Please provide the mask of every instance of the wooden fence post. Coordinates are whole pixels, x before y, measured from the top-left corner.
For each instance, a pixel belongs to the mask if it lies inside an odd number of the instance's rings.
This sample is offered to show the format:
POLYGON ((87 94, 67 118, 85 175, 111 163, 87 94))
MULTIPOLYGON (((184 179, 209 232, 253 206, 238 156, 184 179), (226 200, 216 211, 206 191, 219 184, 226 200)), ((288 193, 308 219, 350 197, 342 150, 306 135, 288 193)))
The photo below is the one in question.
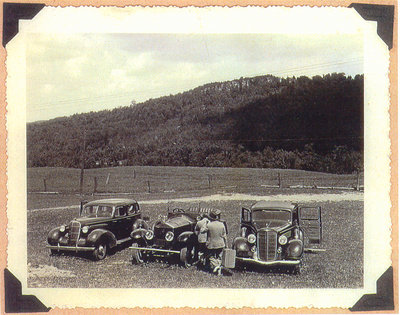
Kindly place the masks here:
POLYGON ((110 184, 109 183, 110 178, 110 174, 109 172, 106 180, 106 185, 110 184))
POLYGON ((84 169, 85 168, 81 167, 80 172, 80 185, 79 189, 81 196, 83 192, 84 173, 84 169))
POLYGON ((211 189, 211 175, 208 174, 207 177, 208 175, 208 188, 211 189))
POLYGON ((151 190, 150 181, 147 181, 148 189, 148 193, 151 193, 151 190))
POLYGON ((356 190, 359 191, 360 189, 360 174, 358 170, 357 171, 357 181, 356 190))
POLYGON ((47 187, 46 180, 44 177, 43 182, 44 188, 44 192, 47 192, 47 187))
POLYGON ((278 184, 279 188, 283 187, 281 185, 281 176, 279 172, 278 175, 278 184))

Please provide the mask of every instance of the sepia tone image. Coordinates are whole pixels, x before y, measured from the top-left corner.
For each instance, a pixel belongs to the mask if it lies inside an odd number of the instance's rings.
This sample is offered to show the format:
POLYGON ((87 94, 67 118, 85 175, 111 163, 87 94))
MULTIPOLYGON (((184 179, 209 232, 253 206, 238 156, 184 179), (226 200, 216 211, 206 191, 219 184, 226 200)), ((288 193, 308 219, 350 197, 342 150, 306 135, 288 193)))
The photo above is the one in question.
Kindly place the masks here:
POLYGON ((28 39, 26 60, 27 74, 27 241, 28 287, 39 288, 358 288, 363 287, 364 213, 363 122, 364 104, 363 39, 360 34, 190 34, 87 33, 81 34, 34 34, 28 39))

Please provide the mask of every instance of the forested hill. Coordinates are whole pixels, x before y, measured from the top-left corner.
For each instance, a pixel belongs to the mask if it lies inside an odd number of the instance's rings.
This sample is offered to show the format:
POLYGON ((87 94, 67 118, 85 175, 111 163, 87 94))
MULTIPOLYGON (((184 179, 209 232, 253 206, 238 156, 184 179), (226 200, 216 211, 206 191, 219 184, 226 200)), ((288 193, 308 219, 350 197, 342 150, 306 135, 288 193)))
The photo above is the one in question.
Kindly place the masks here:
POLYGON ((268 75, 207 84, 183 93, 152 99, 140 104, 104 111, 87 113, 27 124, 27 150, 29 167, 51 166, 80 167, 83 160, 85 168, 119 165, 145 165, 259 167, 294 168, 342 173, 355 171, 362 168, 363 76, 349 77, 335 73, 322 76, 283 79, 268 75))

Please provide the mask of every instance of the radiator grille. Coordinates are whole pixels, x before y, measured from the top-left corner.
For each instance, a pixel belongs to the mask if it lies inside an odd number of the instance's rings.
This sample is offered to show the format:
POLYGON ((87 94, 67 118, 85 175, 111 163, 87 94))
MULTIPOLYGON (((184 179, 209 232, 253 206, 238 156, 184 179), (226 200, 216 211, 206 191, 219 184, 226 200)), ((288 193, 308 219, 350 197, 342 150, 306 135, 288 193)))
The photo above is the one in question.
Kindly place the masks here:
POLYGON ((165 247, 167 247, 167 241, 163 239, 156 239, 155 241, 155 245, 162 248, 165 247))
POLYGON ((77 221, 72 221, 70 225, 70 229, 68 235, 69 237, 68 242, 69 240, 69 245, 76 245, 80 235, 81 224, 77 221))
POLYGON ((277 238, 277 233, 274 231, 260 231, 258 234, 258 256, 260 260, 265 261, 271 261, 276 260, 277 238))
POLYGON ((167 232, 173 230, 170 228, 155 228, 154 231, 154 237, 158 239, 164 239, 167 232))

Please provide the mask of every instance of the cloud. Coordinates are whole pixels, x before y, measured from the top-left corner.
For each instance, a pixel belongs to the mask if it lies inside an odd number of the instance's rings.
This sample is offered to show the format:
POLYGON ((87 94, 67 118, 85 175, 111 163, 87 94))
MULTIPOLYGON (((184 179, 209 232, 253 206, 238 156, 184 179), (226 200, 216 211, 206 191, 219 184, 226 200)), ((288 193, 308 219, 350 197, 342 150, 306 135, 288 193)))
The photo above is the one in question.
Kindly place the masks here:
POLYGON ((279 76, 310 75, 332 72, 343 72, 352 75, 362 72, 362 37, 355 35, 309 35, 245 34, 78 34, 71 35, 64 34, 32 34, 28 41, 27 58, 27 69, 28 121, 43 119, 72 114, 78 112, 93 111, 128 105, 133 98, 138 102, 164 95, 173 94, 210 82, 229 80, 237 78, 271 73, 279 76))

